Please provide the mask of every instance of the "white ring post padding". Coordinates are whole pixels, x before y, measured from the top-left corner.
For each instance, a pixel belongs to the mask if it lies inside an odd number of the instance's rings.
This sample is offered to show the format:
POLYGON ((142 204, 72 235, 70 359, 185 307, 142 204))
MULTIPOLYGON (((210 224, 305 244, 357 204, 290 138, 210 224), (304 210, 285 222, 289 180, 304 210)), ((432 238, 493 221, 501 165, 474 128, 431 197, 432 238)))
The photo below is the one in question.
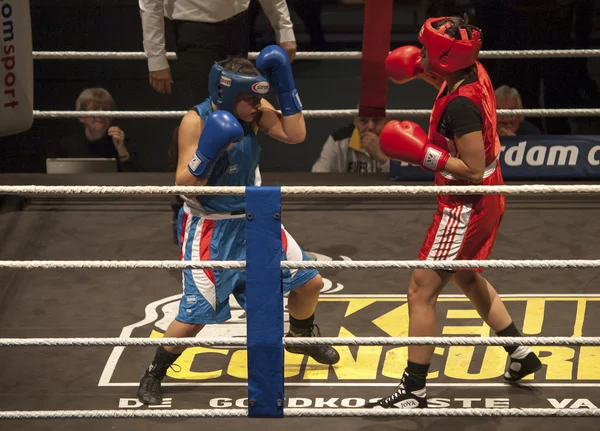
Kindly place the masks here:
MULTIPOLYGON (((88 117, 131 118, 180 118, 184 116, 187 111, 67 111, 43 111, 35 110, 33 115, 35 119, 83 118, 88 117)), ((509 110, 503 109, 497 110, 497 115, 502 117, 518 115, 532 117, 591 117, 600 116, 600 108, 585 108, 569 109, 515 109, 509 110)), ((340 109, 336 110, 304 110, 303 114, 305 118, 351 118, 357 115, 358 111, 353 109, 340 109)), ((385 111, 389 116, 398 118, 403 117, 426 117, 431 114, 431 110, 425 109, 392 109, 385 111)))
MULTIPOLYGON (((596 268, 600 267, 600 260, 578 260, 573 260, 451 260, 439 261, 410 260, 352 261, 281 261, 281 269, 416 269, 485 269, 496 268, 519 269, 571 269, 596 268)), ((246 261, 186 261, 164 260, 73 260, 69 261, 51 260, 29 260, 25 261, 11 260, 0 261, 0 268, 25 269, 159 269, 221 269, 240 270, 246 267, 246 261)))
MULTIPOLYGON (((539 58, 577 58, 600 57, 600 49, 562 49, 558 50, 507 50, 481 51, 478 57, 481 59, 488 59, 511 58, 516 59, 539 58)), ((143 52, 124 52, 102 51, 33 51, 33 60, 146 60, 148 56, 143 52)), ((303 52, 301 51, 296 53, 295 59, 300 60, 358 60, 362 59, 362 51, 330 52, 303 52)), ((177 60, 176 52, 168 52, 166 56, 168 60, 177 60)), ((259 53, 257 52, 250 52, 248 57, 252 60, 256 59, 259 53)))
MULTIPOLYGON (((519 195, 540 194, 567 194, 600 193, 600 185, 596 184, 566 185, 544 185, 536 184, 532 185, 471 186, 281 186, 282 195, 400 195, 427 195, 450 194, 474 195, 491 194, 519 195)), ((66 195, 169 195, 177 194, 206 195, 244 195, 246 187, 242 186, 96 186, 52 186, 30 185, 0 185, 0 193, 9 194, 43 194, 66 195)))
MULTIPOLYGON (((326 344, 340 346, 409 346, 413 345, 428 346, 559 346, 600 346, 600 337, 352 337, 324 337, 296 338, 284 337, 283 346, 312 346, 326 344)), ((244 347, 248 344, 246 337, 200 338, 0 338, 0 347, 88 347, 111 346, 137 346, 141 347, 164 346, 183 346, 187 347, 198 346, 235 346, 244 347)))
MULTIPOLYGON (((495 409, 485 408, 395 409, 376 410, 361 408, 342 408, 338 409, 326 408, 285 408, 283 417, 600 417, 600 409, 563 409, 541 408, 517 408, 495 409)), ((177 409, 153 410, 121 409, 119 410, 56 410, 34 411, 0 411, 0 419, 120 419, 149 418, 247 418, 249 412, 245 409, 213 409, 177 409)))

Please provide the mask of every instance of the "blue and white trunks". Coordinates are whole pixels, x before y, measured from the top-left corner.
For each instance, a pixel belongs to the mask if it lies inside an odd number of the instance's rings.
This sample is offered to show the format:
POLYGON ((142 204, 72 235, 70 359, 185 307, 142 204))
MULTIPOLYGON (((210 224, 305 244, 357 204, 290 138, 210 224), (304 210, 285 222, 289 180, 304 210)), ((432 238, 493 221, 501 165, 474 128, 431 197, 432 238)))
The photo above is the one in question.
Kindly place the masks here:
MULTIPOLYGON (((191 261, 246 260, 245 236, 245 214, 237 216, 219 214, 211 215, 201 213, 185 204, 179 213, 178 222, 179 243, 181 251, 180 260, 191 261)), ((196 324, 218 324, 230 319, 229 296, 233 294, 240 306, 245 309, 246 299, 246 271, 240 270, 184 269, 183 274, 183 292, 176 320, 183 323, 196 324)), ((306 283, 318 274, 317 269, 283 269, 282 274, 284 294, 306 283)), ((294 238, 282 227, 282 260, 309 260, 294 238)))

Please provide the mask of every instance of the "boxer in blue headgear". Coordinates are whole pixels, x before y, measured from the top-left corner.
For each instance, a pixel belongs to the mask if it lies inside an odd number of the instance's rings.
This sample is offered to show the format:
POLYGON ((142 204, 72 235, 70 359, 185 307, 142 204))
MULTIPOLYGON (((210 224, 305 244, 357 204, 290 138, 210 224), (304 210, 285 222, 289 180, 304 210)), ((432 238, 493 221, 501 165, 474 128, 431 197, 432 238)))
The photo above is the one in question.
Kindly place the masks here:
MULTIPOLYGON (((303 142, 306 136, 305 123, 287 55, 279 46, 273 45, 263 49, 256 60, 256 69, 249 60, 242 58, 231 58, 216 64, 209 74, 209 97, 185 115, 180 125, 178 139, 179 157, 176 178, 177 185, 198 186, 249 186, 260 185, 259 158, 261 150, 257 138, 259 130, 282 143, 295 144, 303 142), (264 97, 272 86, 277 94, 281 112, 277 111, 264 97)), ((245 196, 202 195, 187 197, 179 214, 178 227, 181 259, 188 261, 211 260, 245 260, 245 196)), ((193 337, 207 324, 222 323, 230 318, 229 298, 232 293, 241 306, 245 307, 245 271, 185 269, 183 276, 183 292, 178 314, 168 327, 164 337, 193 337)), ((323 281, 315 269, 282 270, 283 291, 289 293, 288 304, 290 330, 287 336, 311 337, 318 333, 314 328, 315 311, 323 281)), ((157 349, 154 360, 142 378, 138 390, 138 399, 147 404, 161 404, 162 398, 161 382, 168 370, 185 348, 174 346, 161 347, 157 349)), ((339 354, 330 345, 287 347, 288 352, 309 355, 319 363, 332 364, 339 362, 339 354)), ((307 256, 288 232, 282 228, 282 260, 308 260, 307 256)))
POLYGON ((268 93, 270 86, 266 78, 261 75, 256 70, 256 76, 238 72, 243 69, 244 65, 239 63, 234 65, 236 71, 223 70, 222 64, 230 62, 230 60, 226 60, 214 64, 209 75, 209 94, 212 101, 219 109, 225 110, 233 114, 237 117, 236 108, 238 94, 242 97, 247 96, 261 98, 268 93))

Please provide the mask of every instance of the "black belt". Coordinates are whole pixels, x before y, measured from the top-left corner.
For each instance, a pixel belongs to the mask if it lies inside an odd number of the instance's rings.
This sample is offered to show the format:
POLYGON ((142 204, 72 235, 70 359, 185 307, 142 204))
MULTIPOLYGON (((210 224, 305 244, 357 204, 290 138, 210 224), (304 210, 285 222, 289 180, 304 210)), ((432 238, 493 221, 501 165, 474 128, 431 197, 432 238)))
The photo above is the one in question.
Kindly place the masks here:
POLYGON ((234 211, 230 212, 230 215, 240 215, 245 214, 245 209, 243 210, 234 211))

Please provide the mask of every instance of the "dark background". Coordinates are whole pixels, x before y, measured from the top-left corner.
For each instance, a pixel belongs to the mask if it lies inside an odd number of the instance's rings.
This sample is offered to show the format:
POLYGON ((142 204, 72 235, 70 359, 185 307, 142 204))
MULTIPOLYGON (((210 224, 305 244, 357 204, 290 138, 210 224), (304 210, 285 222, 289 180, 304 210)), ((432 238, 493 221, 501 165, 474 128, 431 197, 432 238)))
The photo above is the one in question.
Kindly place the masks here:
MULTIPOLYGON (((404 44, 417 44, 417 33, 424 19, 430 15, 469 13, 474 24, 482 25, 486 38, 483 49, 600 48, 600 6, 598 1, 540 1, 520 0, 504 2, 458 0, 450 1, 405 1, 395 1, 391 49, 404 44)), ((83 89, 94 86, 105 87, 115 98, 118 110, 186 110, 192 105, 176 61, 170 61, 175 82, 173 94, 159 95, 148 84, 147 62, 143 60, 35 60, 35 110, 73 110, 76 98, 83 89)), ((31 0, 33 51, 142 51, 142 31, 137 0, 31 0)), ((600 107, 595 85, 600 79, 600 58, 586 60, 510 60, 482 61, 489 68, 495 87, 505 83, 521 86, 520 91, 526 94, 541 78, 548 90, 540 99, 542 106, 530 101, 525 107, 600 107)), ((293 63, 295 81, 305 109, 353 109, 359 100, 360 64, 359 60, 298 60, 293 63)), ((0 139, 0 172, 45 172, 45 160, 49 150, 59 139, 81 127, 77 119, 61 120, 36 120, 31 130, 25 133, 0 139)), ((289 147, 261 136, 264 147, 260 165, 263 171, 309 171, 329 133, 348 123, 351 119, 307 119, 308 136, 304 144, 289 147)), ((113 122, 125 131, 144 171, 164 171, 168 169, 167 152, 173 130, 179 121, 174 119, 118 119, 113 122)), ((360 1, 322 0, 322 19, 328 51, 361 51, 364 4, 360 1)), ((401 86, 389 85, 388 109, 430 109, 435 95, 435 90, 420 80, 401 86)), ((547 134, 600 134, 598 119, 582 119, 534 120, 547 134)), ((271 43, 271 27, 262 12, 255 26, 255 50, 271 43)), ((311 50, 306 27, 290 7, 299 51, 311 50)), ((426 128, 428 118, 419 118, 417 122, 426 128)), ((167 49, 172 52, 175 48, 169 43, 167 49)))

